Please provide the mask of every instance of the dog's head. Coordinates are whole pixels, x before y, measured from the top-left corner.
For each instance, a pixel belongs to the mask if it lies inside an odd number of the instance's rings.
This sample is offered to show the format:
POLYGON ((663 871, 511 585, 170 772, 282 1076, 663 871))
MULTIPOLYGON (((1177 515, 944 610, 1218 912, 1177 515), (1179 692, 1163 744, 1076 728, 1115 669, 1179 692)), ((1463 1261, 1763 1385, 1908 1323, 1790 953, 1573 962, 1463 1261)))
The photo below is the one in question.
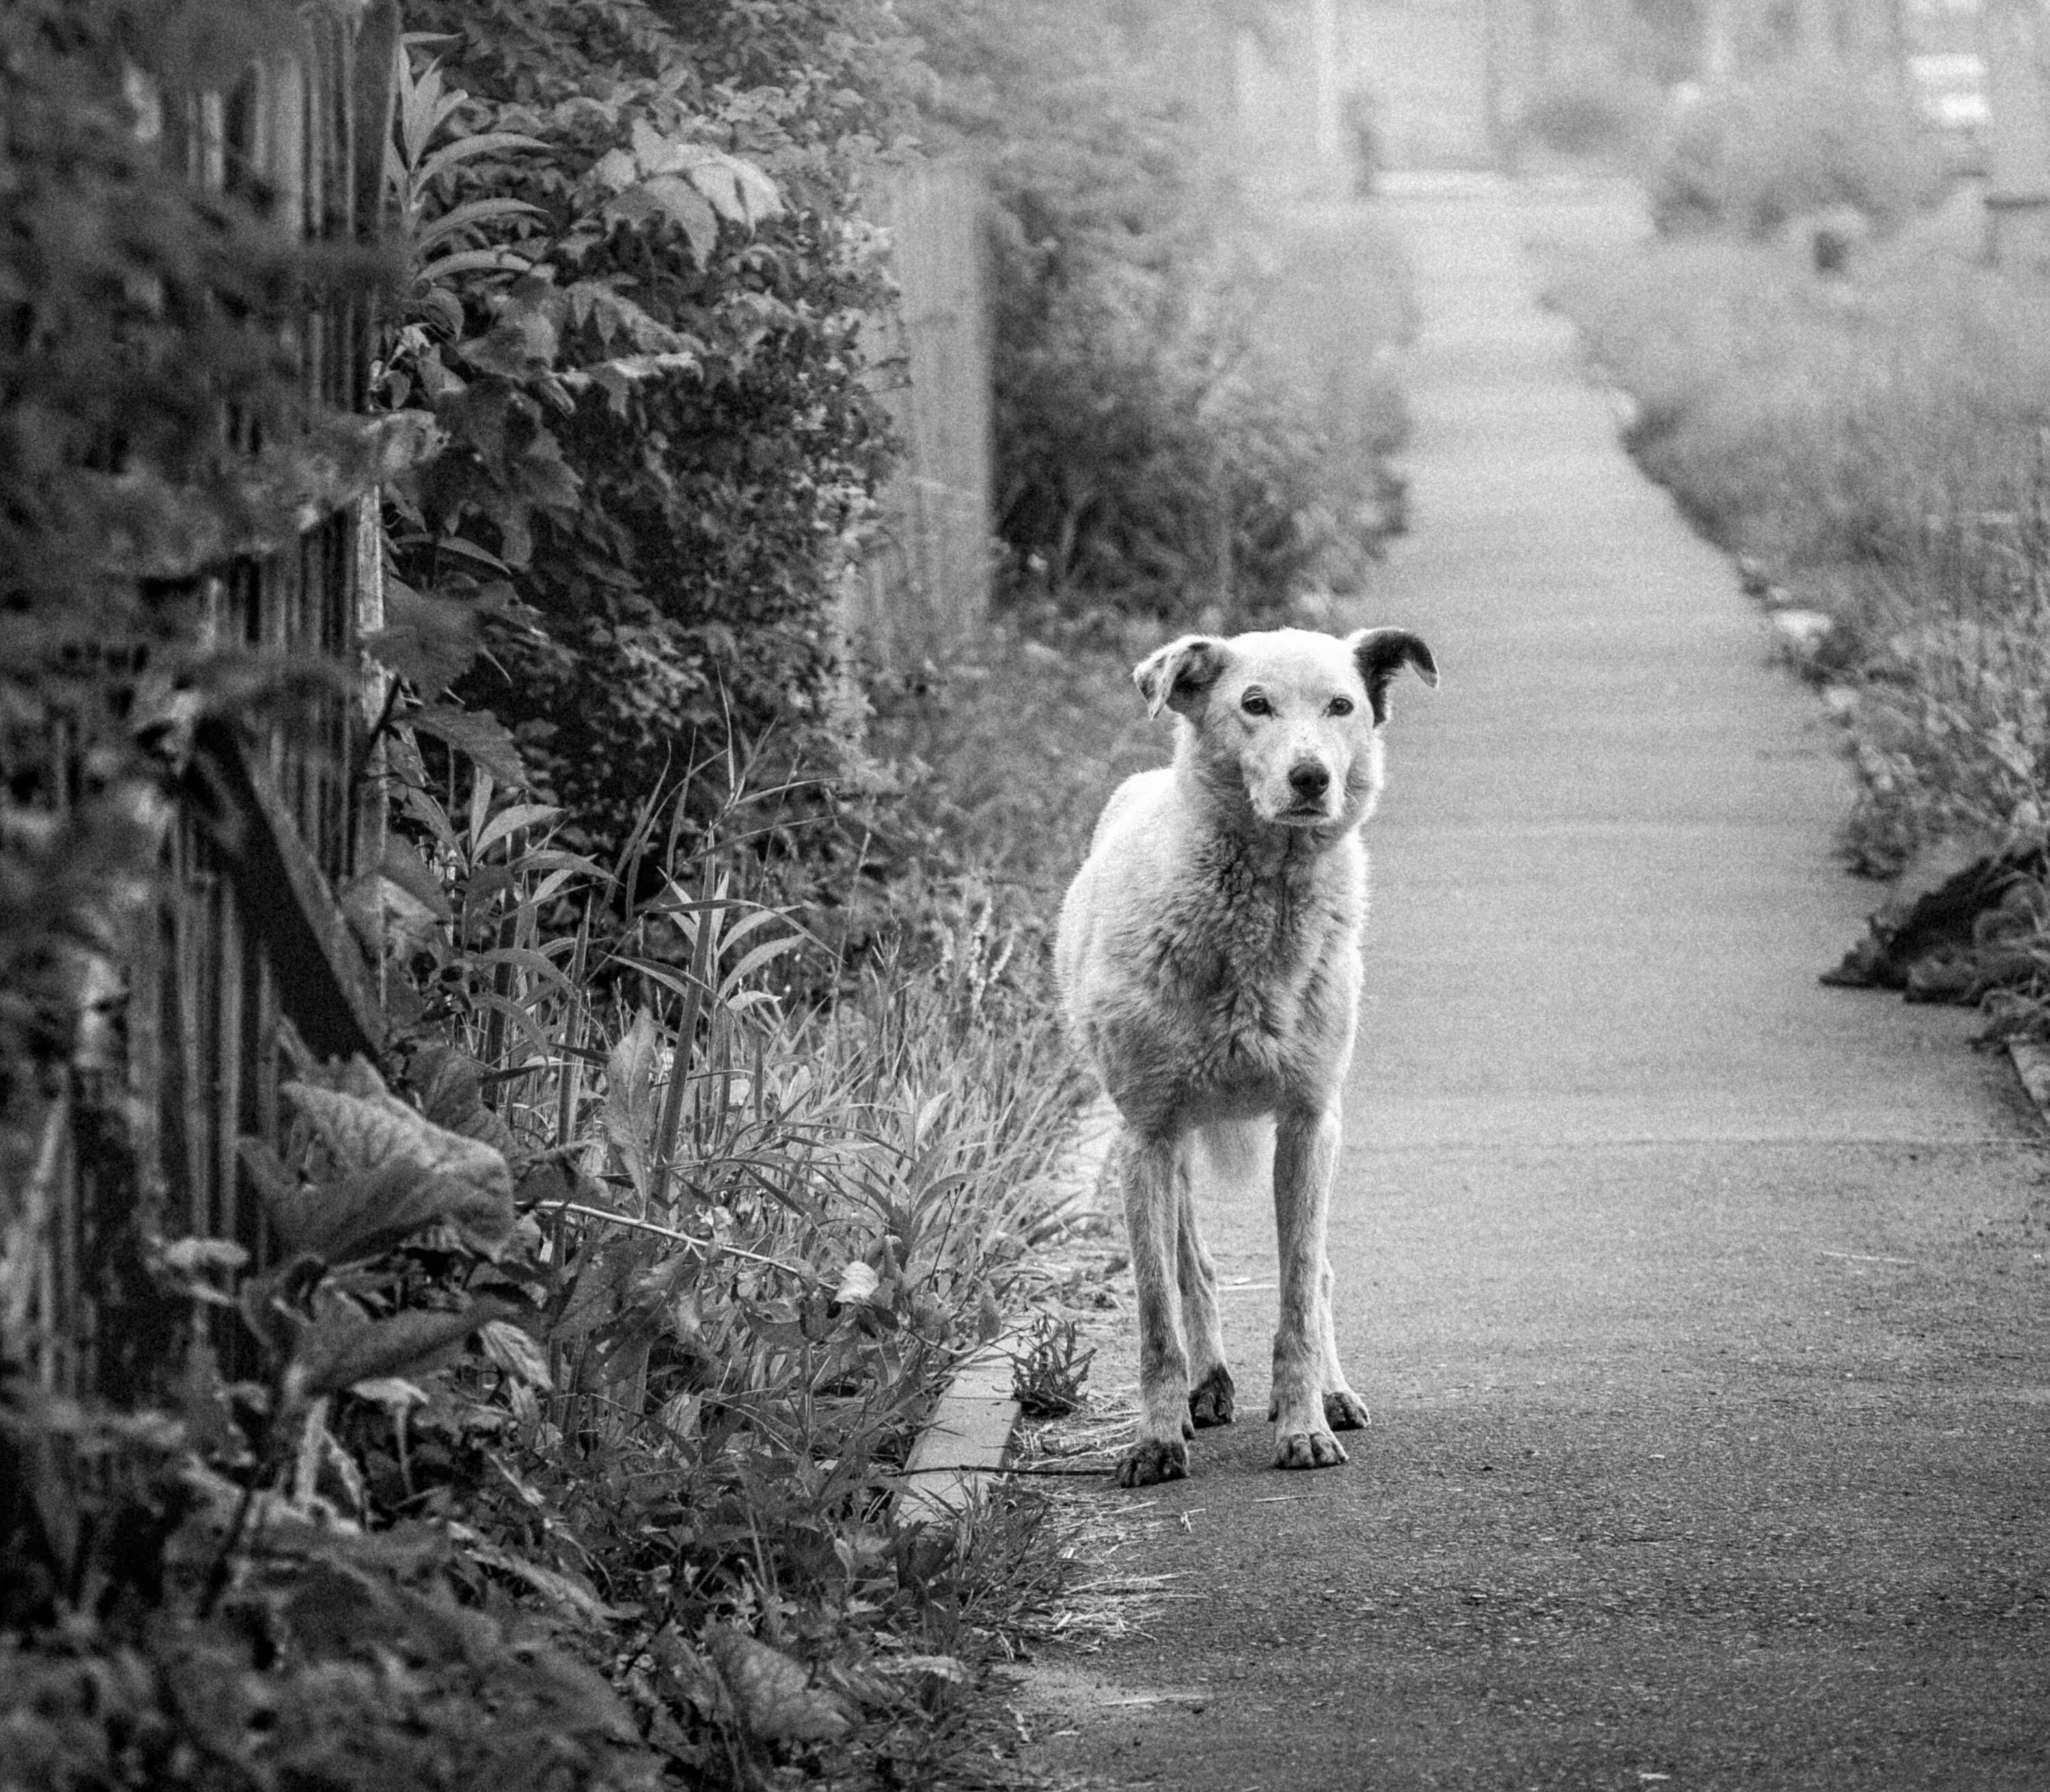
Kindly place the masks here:
POLYGON ((1183 720, 1181 749, 1204 787, 1230 806, 1242 804, 1258 822, 1292 828, 1347 827, 1366 818, 1381 786, 1381 729, 1386 719, 1387 687, 1403 666, 1413 666, 1428 685, 1438 683, 1434 657, 1420 637, 1401 629, 1360 630, 1344 638, 1295 628, 1218 638, 1188 635, 1156 650, 1136 667, 1133 677, 1152 715, 1170 708, 1183 720))

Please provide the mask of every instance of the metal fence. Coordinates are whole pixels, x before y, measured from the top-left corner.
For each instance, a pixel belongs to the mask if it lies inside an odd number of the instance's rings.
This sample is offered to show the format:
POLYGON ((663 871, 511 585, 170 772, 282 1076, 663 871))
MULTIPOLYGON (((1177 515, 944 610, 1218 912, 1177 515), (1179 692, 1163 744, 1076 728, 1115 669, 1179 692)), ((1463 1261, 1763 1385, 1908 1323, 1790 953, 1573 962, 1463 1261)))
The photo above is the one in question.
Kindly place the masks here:
MULTIPOLYGON (((88 1001, 111 1016, 115 1048, 53 1119, 22 1216, 36 1240, 34 1273, 9 1316, 12 1336, 37 1341, 31 1371, 48 1386, 122 1398, 146 1379, 173 1323, 134 1259, 138 1211, 150 1212, 166 1234, 234 1239, 261 1259, 267 1244, 264 1214, 238 1152, 240 1137, 277 1138, 280 1087, 298 1060, 374 1051, 380 1029, 370 962, 345 922, 335 892, 381 852, 382 803, 368 774, 360 638, 380 622, 375 495, 366 481, 322 491, 296 541, 208 569, 197 581, 200 625, 208 641, 283 657, 325 658, 345 670, 337 689, 295 706, 292 723, 253 730, 215 721, 197 729, 168 837, 160 892, 124 965, 100 966, 88 1001), (125 1149, 96 1150, 94 1133, 118 1115, 125 1149)), ((232 92, 139 91, 146 132, 173 168, 216 190, 262 189, 286 221, 311 240, 359 239, 375 230, 399 19, 392 0, 355 9, 308 9, 298 51, 259 66, 232 92)), ((293 342, 307 399, 333 412, 364 410, 372 347, 367 302, 315 311, 293 342)))

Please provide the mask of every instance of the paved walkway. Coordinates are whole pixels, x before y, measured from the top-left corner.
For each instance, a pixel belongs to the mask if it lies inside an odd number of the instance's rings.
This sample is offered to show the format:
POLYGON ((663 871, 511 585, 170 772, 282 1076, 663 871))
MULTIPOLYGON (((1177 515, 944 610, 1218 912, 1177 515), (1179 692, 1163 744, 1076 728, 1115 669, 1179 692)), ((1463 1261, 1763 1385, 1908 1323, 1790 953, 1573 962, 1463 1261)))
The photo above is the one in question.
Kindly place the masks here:
MULTIPOLYGON (((2050 1361, 2045 1158, 2006 1061, 1968 1050, 1970 1017, 1818 986, 1876 896, 1841 872, 1833 848, 1849 787, 1818 705, 1767 658, 1764 628, 1726 565, 1627 463, 1603 397, 1581 381, 1569 331, 1536 304, 1526 236, 1625 227, 1615 203, 1477 185, 1388 198, 1414 259, 1423 327, 1406 373, 1415 412, 1413 530, 1377 586, 1370 619, 1417 627, 1437 650, 1443 687, 1397 690, 1376 861, 1368 1003, 1335 1219, 1343 1351, 1377 1419, 1342 1470, 1273 1474, 1264 1423, 1201 1435, 1190 1481, 1148 1492, 1160 1524, 1121 1563, 1179 1579, 1152 1634, 1096 1657, 1047 1663, 1026 1690, 1035 1766, 1103 1785, 1191 1788, 2040 1788, 2050 1785, 2050 1361)), ((1245 1408, 1262 1409, 1274 1302, 1270 1214, 1212 1214, 1245 1408)))

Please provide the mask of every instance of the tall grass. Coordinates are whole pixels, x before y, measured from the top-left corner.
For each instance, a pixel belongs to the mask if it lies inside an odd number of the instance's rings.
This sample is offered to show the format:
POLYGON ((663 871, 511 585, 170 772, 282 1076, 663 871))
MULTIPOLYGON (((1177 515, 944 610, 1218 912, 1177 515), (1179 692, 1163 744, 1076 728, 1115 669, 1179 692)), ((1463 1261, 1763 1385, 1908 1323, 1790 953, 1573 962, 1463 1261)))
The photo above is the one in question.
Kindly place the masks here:
POLYGON ((1717 239, 1658 245, 1571 268, 1555 283, 1555 297, 1581 328, 1591 353, 1637 400, 1631 447, 1715 537, 1733 548, 1799 565, 1915 558, 1950 519, 2013 509, 2032 478, 2034 434, 2050 399, 2050 341, 2041 295, 1919 237, 1875 252, 1849 281, 1817 277, 1791 250, 1717 239))
MULTIPOLYGON (((622 927, 594 929, 591 918, 621 886, 549 842, 552 813, 492 796, 481 780, 465 826, 431 828, 433 869, 449 892, 450 970, 468 990, 450 1017, 458 1053, 492 1089, 509 1158, 536 1169, 529 1210, 544 1227, 555 1398, 520 1410, 539 1448, 641 1430, 688 1455, 703 1408, 747 1411, 764 1434, 797 1440, 824 1389, 905 1410, 863 1446, 871 1457, 900 1453, 902 1427, 945 1369, 989 1329, 983 1317, 1005 1293, 1064 1132, 1067 1095, 1054 1025, 987 906, 961 914, 925 969, 893 958, 848 974, 833 1000, 808 1004, 784 970, 809 942, 793 917, 743 896, 747 856, 717 844, 671 871, 622 927), (762 1316, 808 1308, 801 1348, 762 1316)), ((432 798, 414 793, 415 812, 431 820, 432 798)))
POLYGON ((890 955, 833 979, 831 1000, 806 1003, 787 968, 809 944, 794 917, 742 896, 750 873, 742 802, 602 947, 590 921, 548 935, 532 920, 571 896, 616 899, 624 884, 551 848, 546 816, 488 799, 434 849, 454 913, 501 983, 457 1018, 482 1082, 493 1087, 540 1242, 535 1255, 546 1370, 477 1369, 516 1421, 505 1486, 483 1504, 529 1564, 645 1614, 635 1634, 660 1635, 672 1693, 731 1746, 847 1739, 834 1714, 941 1704, 966 1672, 950 1656, 980 1647, 962 1629, 962 1609, 1005 1605, 978 1562, 986 1551, 1010 1560, 1034 1509, 1015 1501, 934 1535, 898 1525, 894 1476, 943 1380, 1031 1291, 1025 1246, 1043 1218, 1074 1095, 1035 964, 987 903, 957 908, 918 964, 890 955), (776 1648, 813 1692, 764 1714, 736 1693, 735 1636, 776 1648), (926 1669, 894 1681, 877 1642, 926 1653, 926 1669))
POLYGON ((0 1617, 29 1624, 0 1674, 0 1734, 29 1739, 49 1784, 142 1783, 101 1769, 145 1738, 149 1784, 389 1786, 415 1756, 453 1783, 543 1787, 765 1783, 793 1759, 873 1781, 896 1759, 936 1784, 961 1687, 1060 1572, 1032 1544, 1039 1503, 1005 1497, 937 1527, 902 1521, 897 1472, 942 1380, 1031 1290, 1026 1243, 1044 1221, 1070 1100, 1053 1029, 1011 939, 986 904, 966 909, 920 965, 882 959, 820 984, 786 974, 807 942, 792 916, 757 901, 744 804, 680 857, 682 806, 645 815, 629 855, 667 865, 654 882, 560 849, 554 811, 472 771, 458 805, 441 800, 399 740, 399 831, 384 860, 392 986, 418 988, 385 1083, 368 1064, 306 1066, 284 1091, 302 1121, 282 1150, 245 1147, 282 1247, 260 1275, 222 1240, 161 1240, 159 1271, 193 1304, 189 1351, 161 1411, 131 1419, 61 1411, 0 1379, 0 1617), (224 1381, 209 1313, 255 1334, 264 1379, 224 1381), (236 1772, 183 1774, 175 1749, 236 1772))
POLYGON ((2050 642, 2050 530, 2044 528, 2043 432, 2050 417, 2050 296, 2036 283, 1978 265, 1962 252, 1955 220, 1934 222, 1869 254, 1848 279, 1817 276, 1789 249, 1721 240, 1662 244, 1564 271, 1553 289, 1598 361, 1637 400, 1633 449, 1715 540, 1758 559, 1834 623, 1823 666, 1857 689, 1853 740, 1863 777, 1849 841, 1859 864, 1884 873, 1918 849, 1959 832, 2013 846, 2042 841, 2050 763, 2042 700, 2050 642))

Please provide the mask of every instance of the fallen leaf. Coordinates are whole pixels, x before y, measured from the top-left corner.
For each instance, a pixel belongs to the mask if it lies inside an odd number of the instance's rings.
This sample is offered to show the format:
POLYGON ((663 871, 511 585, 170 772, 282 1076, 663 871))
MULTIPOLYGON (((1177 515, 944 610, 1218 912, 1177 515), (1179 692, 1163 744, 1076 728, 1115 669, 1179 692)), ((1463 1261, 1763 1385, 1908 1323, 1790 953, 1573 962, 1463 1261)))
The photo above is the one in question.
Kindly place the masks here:
POLYGON ((706 1643, 743 1728, 758 1738, 772 1740, 827 1741, 840 1739, 851 1726, 841 1700, 814 1684, 809 1672, 800 1663, 744 1632, 727 1626, 714 1629, 706 1643))

